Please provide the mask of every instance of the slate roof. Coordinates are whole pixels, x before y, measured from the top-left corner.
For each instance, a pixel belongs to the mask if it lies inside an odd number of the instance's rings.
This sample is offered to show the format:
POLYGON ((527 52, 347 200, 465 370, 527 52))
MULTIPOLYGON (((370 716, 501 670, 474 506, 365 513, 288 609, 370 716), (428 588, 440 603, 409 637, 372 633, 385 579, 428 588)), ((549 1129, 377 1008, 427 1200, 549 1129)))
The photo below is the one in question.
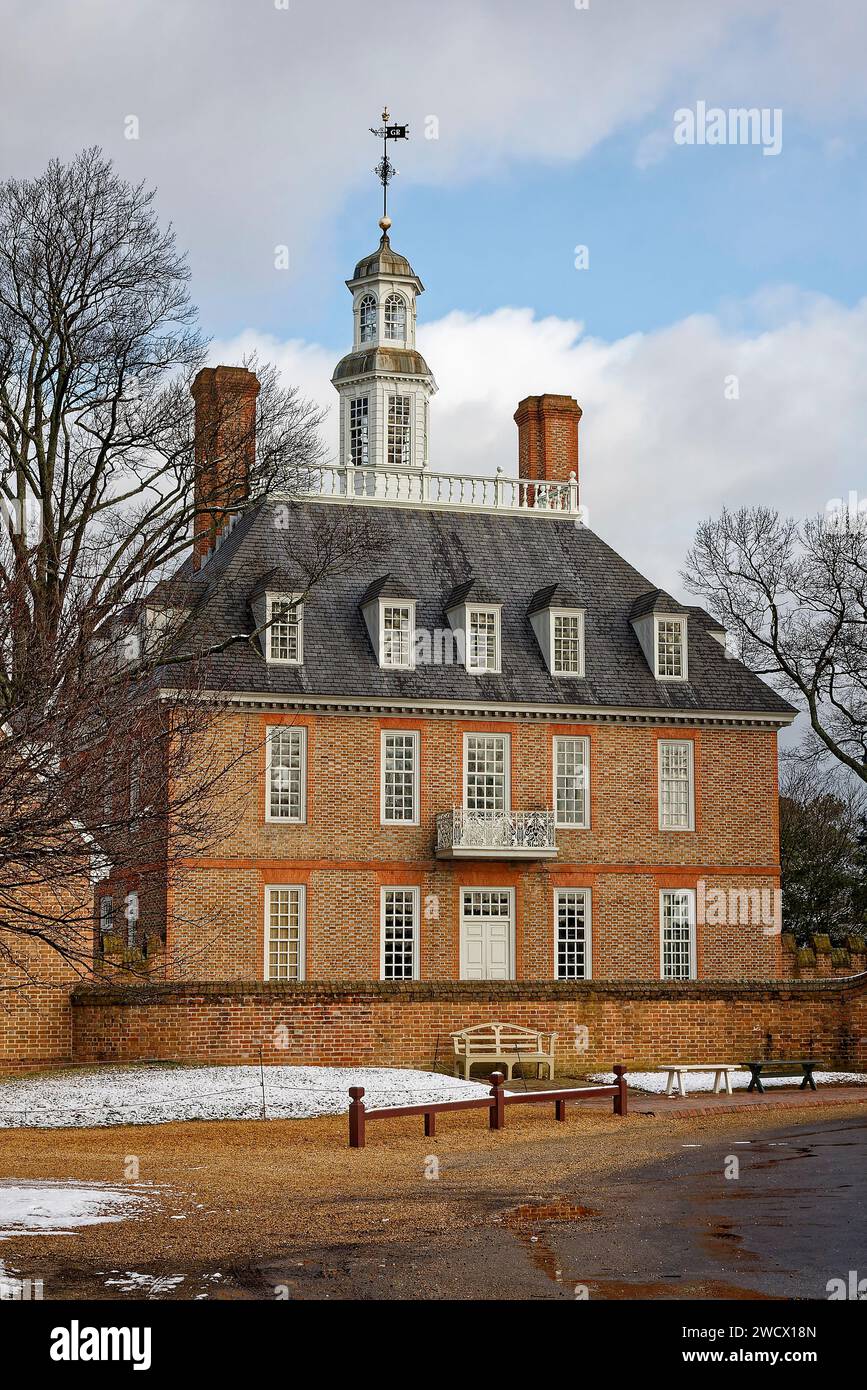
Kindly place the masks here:
POLYGON ((513 705, 517 703, 778 714, 794 713, 791 705, 735 659, 729 659, 702 619, 688 622, 689 682, 657 682, 648 666, 630 620, 636 606, 661 593, 587 527, 576 527, 571 519, 450 510, 305 501, 281 507, 266 499, 251 506, 197 576, 187 562, 180 574, 200 595, 188 629, 194 639, 212 645, 253 629, 249 600, 256 581, 270 570, 290 569, 314 577, 333 536, 337 554, 351 536, 357 557, 313 584, 304 604, 304 665, 267 665, 256 643, 241 641, 209 659, 213 688, 268 695, 310 695, 397 701, 436 700, 513 705), (502 672, 471 675, 459 664, 421 665, 409 672, 378 668, 358 603, 386 574, 416 597, 416 626, 432 631, 445 627, 445 605, 470 576, 501 600, 502 672), (558 678, 548 672, 527 612, 538 590, 561 584, 585 611, 585 677, 558 678))
POLYGON ((404 584, 397 580, 390 574, 384 574, 371 583, 360 599, 358 607, 363 607, 381 597, 386 598, 415 599, 416 595, 404 584))

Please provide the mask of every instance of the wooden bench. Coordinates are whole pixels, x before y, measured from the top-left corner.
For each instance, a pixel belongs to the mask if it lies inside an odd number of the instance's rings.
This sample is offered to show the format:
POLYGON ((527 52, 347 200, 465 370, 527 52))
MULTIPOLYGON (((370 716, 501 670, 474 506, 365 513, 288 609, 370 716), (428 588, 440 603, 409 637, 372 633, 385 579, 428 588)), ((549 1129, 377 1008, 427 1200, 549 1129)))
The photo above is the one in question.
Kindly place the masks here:
POLYGON ((452 1033, 455 1062, 455 1074, 459 1076, 462 1068, 464 1079, 468 1079, 473 1063, 499 1063, 507 1069, 507 1079, 512 1080, 513 1067, 518 1064, 534 1063, 538 1077, 542 1066, 548 1067, 548 1080, 554 1079, 554 1051, 557 1035, 501 1022, 491 1022, 477 1025, 452 1033))
POLYGON ((669 1064, 659 1067, 659 1070, 667 1073, 666 1096, 672 1096, 676 1081, 680 1096, 685 1096, 687 1093, 685 1077, 690 1073, 704 1072, 714 1074, 713 1094, 719 1094, 725 1085, 727 1094, 732 1095, 731 1073, 740 1068, 735 1064, 669 1064))
POLYGON ((817 1088, 813 1076, 814 1070, 825 1065, 822 1061, 811 1059, 779 1059, 773 1060, 764 1059, 748 1061, 743 1064, 751 1073, 751 1079, 747 1091, 765 1093, 761 1077, 779 1077, 797 1075, 799 1069, 803 1074, 803 1078, 798 1089, 804 1089, 808 1087, 815 1092, 817 1088))

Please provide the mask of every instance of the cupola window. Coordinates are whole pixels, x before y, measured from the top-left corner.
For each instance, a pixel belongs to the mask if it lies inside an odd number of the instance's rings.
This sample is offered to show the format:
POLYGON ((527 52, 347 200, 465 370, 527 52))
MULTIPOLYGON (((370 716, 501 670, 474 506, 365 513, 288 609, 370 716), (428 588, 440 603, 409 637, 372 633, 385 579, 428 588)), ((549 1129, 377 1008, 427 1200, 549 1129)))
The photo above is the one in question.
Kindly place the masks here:
POLYGON ((360 320, 360 343, 374 342, 376 338, 376 325, 377 309, 375 297, 371 295, 365 295, 361 300, 359 312, 360 320))
POLYGON ((406 305, 404 299, 394 292, 387 297, 384 308, 384 336, 386 340, 396 342, 405 342, 406 336, 406 305))

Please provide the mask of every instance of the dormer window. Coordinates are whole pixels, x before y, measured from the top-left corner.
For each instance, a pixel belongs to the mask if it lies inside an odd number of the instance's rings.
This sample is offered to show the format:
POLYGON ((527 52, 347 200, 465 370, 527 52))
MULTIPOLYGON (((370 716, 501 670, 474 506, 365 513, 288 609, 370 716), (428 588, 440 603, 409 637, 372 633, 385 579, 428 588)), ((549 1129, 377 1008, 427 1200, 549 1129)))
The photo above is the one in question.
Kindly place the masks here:
POLYGON ((361 299, 359 309, 359 337, 362 344, 375 341, 377 334, 377 306, 374 296, 368 294, 361 299))
POLYGON ((528 615, 549 671, 554 676, 572 678, 584 677, 584 609, 579 605, 578 600, 561 586, 554 584, 536 592, 528 609, 528 615))
POLYGON ((374 580, 360 600, 360 606, 379 668, 395 670, 409 670, 415 667, 415 615, 416 603, 415 596, 398 580, 387 574, 374 580))
POLYGON ((406 304, 402 296, 392 292, 386 299, 384 307, 384 340, 395 342, 405 342, 406 336, 406 304))
POLYGON ((469 607, 467 611, 467 670, 473 673, 498 672, 500 668, 500 613, 498 607, 469 607))
POLYGON ((658 679, 682 680, 686 678, 686 619, 679 617, 666 617, 656 616, 655 648, 656 656, 656 675, 658 679))
POLYGON ((409 669, 413 666, 414 635, 414 604, 408 603, 397 604, 390 602, 382 602, 380 606, 381 640, 380 640, 381 666, 385 667, 409 669))
POLYGON ((553 635, 552 649, 553 653, 552 674, 566 676, 580 676, 583 672, 583 614, 579 612, 552 613, 553 635))
POLYGON ((639 596, 634 602, 630 614, 630 621, 651 671, 656 679, 662 681, 688 681, 688 612, 669 595, 657 589, 639 596))
POLYGON ((270 662, 292 664, 299 664, 302 659, 302 605, 297 595, 268 597, 267 658, 270 662))

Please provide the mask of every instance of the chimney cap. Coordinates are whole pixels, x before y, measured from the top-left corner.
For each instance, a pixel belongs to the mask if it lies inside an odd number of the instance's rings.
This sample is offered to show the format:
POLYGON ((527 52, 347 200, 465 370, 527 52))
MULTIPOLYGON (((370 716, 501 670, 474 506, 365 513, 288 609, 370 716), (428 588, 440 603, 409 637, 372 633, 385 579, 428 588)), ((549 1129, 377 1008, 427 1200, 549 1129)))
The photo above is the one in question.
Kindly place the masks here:
POLYGON ((193 381, 190 389, 194 399, 205 390, 217 388, 222 391, 230 391, 234 393, 258 395, 261 385, 255 373, 244 367, 219 365, 215 367, 203 367, 197 374, 193 381))

